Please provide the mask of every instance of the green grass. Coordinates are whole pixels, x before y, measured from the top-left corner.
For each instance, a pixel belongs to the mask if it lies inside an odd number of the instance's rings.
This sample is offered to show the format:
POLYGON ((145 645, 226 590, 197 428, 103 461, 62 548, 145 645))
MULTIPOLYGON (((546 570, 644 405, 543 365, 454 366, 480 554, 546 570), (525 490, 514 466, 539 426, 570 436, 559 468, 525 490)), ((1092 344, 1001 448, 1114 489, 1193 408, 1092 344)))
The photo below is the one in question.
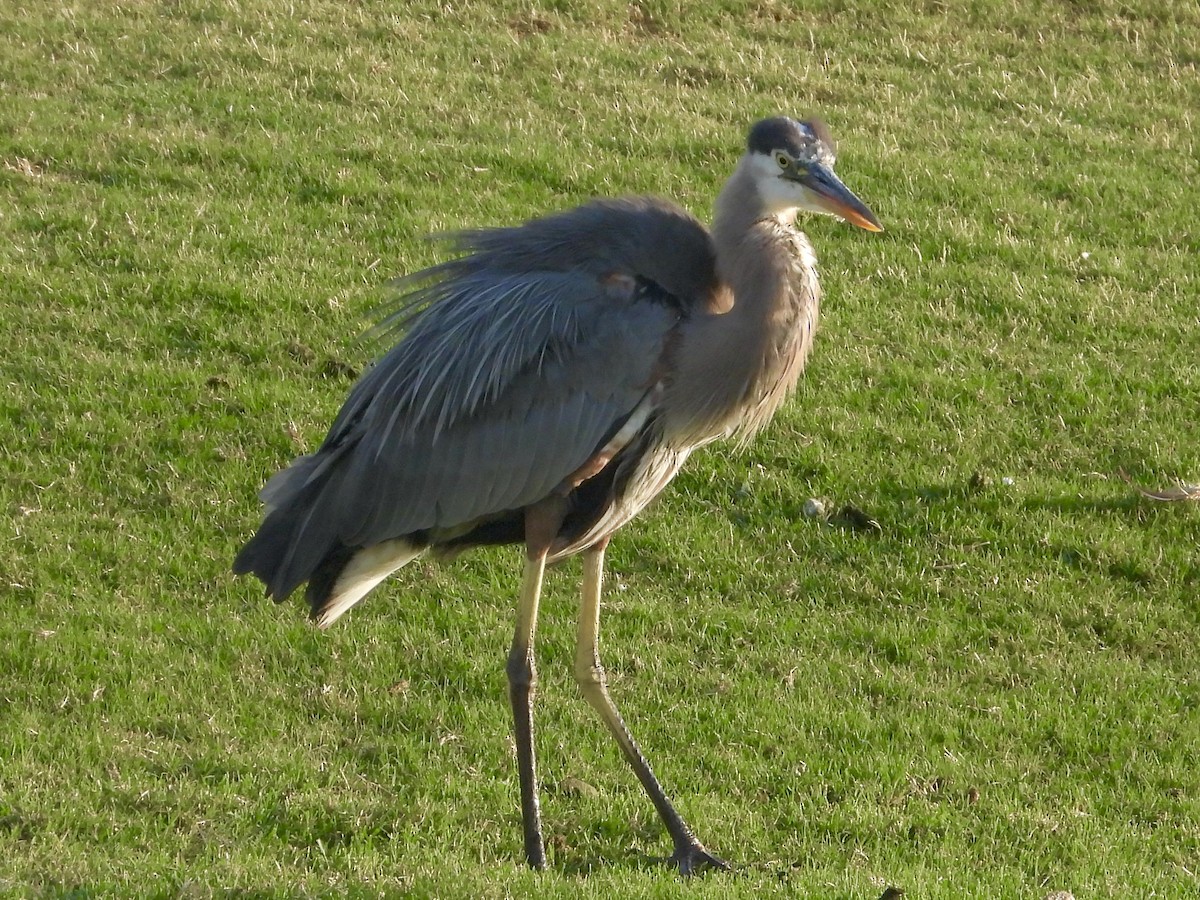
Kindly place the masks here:
POLYGON ((0 894, 205 896, 228 890, 263 895, 875 897, 889 884, 915 897, 1194 897, 1200 881, 1200 509, 1139 500, 1116 472, 1152 486, 1200 478, 1200 233, 1197 228, 1200 8, 1193 0, 1047 3, 771 2, 528 4, 133 0, 0 6, 0 605, 0 894), (736 871, 683 883, 653 860, 670 850, 648 802, 569 678, 578 563, 551 576, 543 614, 539 745, 552 868, 539 876, 524 870, 503 669, 520 561, 512 549, 407 570, 327 635, 310 628, 298 603, 277 609, 228 567, 260 517, 254 494, 268 474, 318 442, 366 356, 354 339, 383 282, 436 260, 425 233, 466 225, 510 223, 599 194, 658 192, 705 216, 752 120, 776 112, 823 114, 841 141, 840 173, 887 225, 877 237, 827 219, 804 224, 819 252, 827 298, 817 352, 794 402, 747 451, 716 445, 696 455, 665 498, 614 542, 603 638, 615 696, 685 816, 736 871), (859 507, 882 525, 878 534, 800 515, 809 496, 859 507))

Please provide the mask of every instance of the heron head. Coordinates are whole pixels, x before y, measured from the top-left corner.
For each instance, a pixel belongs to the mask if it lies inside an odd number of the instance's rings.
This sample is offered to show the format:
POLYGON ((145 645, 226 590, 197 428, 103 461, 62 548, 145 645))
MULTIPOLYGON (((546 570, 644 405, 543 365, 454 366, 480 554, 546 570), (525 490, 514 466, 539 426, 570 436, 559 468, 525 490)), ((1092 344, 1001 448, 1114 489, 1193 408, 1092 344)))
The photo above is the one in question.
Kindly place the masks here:
POLYGON ((774 117, 757 122, 750 131, 747 144, 747 157, 761 200, 768 213, 785 217, 793 215, 796 210, 835 215, 852 224, 870 231, 883 231, 882 226, 871 210, 848 189, 834 173, 836 146, 827 126, 818 119, 799 121, 785 117, 774 117))

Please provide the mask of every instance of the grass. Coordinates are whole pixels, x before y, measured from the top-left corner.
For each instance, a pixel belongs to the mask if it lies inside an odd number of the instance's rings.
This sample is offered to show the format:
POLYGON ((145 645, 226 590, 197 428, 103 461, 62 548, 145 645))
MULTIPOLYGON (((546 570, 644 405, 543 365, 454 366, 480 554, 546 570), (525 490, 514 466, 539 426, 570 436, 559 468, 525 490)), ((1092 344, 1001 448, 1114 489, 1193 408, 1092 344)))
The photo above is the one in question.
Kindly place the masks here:
POLYGON ((0 378, 0 674, 0 893, 56 896, 350 895, 876 897, 890 884, 915 897, 1194 897, 1200 878, 1200 510, 1139 500, 1115 473, 1155 486, 1200 475, 1200 268, 1195 213, 1200 6, 1189 2, 992 3, 772 2, 533 4, 132 0, 0 7, 0 378), (511 549, 406 571, 327 635, 228 573, 233 554, 259 521, 254 493, 268 474, 318 442, 366 356, 353 340, 383 281, 437 259, 423 234, 469 224, 510 223, 599 194, 658 192, 706 216, 751 120, 777 112, 821 112, 842 141, 840 173, 886 222, 879 237, 825 219, 804 224, 820 254, 827 299, 817 352, 794 403, 747 451, 716 445, 696 455, 662 502, 614 542, 603 638, 615 696, 679 805, 706 843, 737 868, 683 884, 653 860, 670 851, 650 806, 569 679, 577 562, 551 577, 543 614, 539 750, 552 868, 541 876, 524 871, 502 668, 520 565, 511 549), (858 507, 881 524, 878 533, 801 515, 807 497, 858 507))

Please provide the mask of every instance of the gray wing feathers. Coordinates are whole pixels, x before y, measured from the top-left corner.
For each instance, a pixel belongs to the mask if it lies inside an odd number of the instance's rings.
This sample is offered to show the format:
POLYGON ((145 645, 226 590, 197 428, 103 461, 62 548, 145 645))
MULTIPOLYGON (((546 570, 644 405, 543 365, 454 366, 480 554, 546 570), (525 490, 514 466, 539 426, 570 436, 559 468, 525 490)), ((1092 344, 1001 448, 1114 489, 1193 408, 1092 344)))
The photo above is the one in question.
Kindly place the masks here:
MULTIPOLYGON (((370 423, 382 420, 369 414, 361 419, 364 432, 345 467, 349 473, 335 495, 340 508, 333 517, 344 522, 342 540, 351 544, 368 544, 425 529, 454 527, 482 516, 527 505, 547 495, 586 460, 645 394, 664 336, 676 317, 667 310, 648 307, 633 310, 638 329, 599 324, 587 343, 560 358, 549 359, 509 381, 507 391, 495 401, 442 427, 435 420, 418 427, 371 428, 370 423)), ((376 401, 385 412, 390 404, 381 396, 376 401)))
POLYGON ((240 570, 268 571, 270 592, 280 599, 309 577, 326 553, 335 545, 364 546, 430 529, 454 528, 484 516, 525 506, 547 495, 591 456, 653 386, 667 336, 686 308, 703 304, 716 283, 709 235, 691 216, 660 200, 602 201, 514 228, 465 233, 456 239, 469 255, 416 275, 380 333, 406 332, 397 344, 356 384, 318 452, 302 458, 270 480, 261 495, 269 510, 266 522, 239 559, 240 570), (672 296, 649 299, 625 282, 607 282, 614 273, 652 281, 672 296))
POLYGON ((391 441, 397 428, 415 431, 432 422, 436 432, 498 398, 516 374, 540 367, 591 337, 597 319, 614 313, 611 300, 600 288, 599 280, 614 273, 634 274, 655 283, 683 304, 702 304, 716 288, 715 259, 708 230, 675 204, 653 198, 631 198, 599 201, 515 227, 463 232, 450 238, 466 255, 401 281, 408 290, 373 333, 380 340, 403 333, 404 337, 360 385, 359 403, 353 395, 331 430, 331 436, 360 412, 365 395, 385 394, 392 400, 383 437, 391 441))
POLYGON ((513 378, 531 367, 539 370, 549 355, 580 342, 585 317, 596 313, 580 300, 595 299, 596 285, 574 274, 546 273, 496 276, 483 271, 457 281, 428 287, 415 296, 432 304, 414 323, 406 339, 384 358, 372 374, 378 381, 377 391, 393 400, 381 436, 381 444, 432 424, 435 433, 495 400, 509 387, 513 378))
POLYGON ((694 217, 673 203, 653 197, 630 198, 597 200, 568 211, 534 220, 518 227, 467 231, 450 236, 457 247, 472 254, 445 265, 451 268, 465 267, 518 272, 537 270, 586 272, 597 276, 616 270, 639 274, 662 285, 669 292, 684 299, 703 295, 713 287, 715 267, 710 235, 694 217))

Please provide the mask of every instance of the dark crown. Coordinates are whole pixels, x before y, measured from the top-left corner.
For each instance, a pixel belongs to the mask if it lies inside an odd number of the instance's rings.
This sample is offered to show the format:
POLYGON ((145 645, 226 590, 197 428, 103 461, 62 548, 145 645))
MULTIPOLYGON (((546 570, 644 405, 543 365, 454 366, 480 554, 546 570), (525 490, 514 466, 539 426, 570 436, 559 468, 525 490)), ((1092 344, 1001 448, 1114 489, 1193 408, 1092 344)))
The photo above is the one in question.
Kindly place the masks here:
POLYGON ((759 121, 750 130, 747 142, 748 152, 768 154, 776 150, 784 150, 794 157, 833 156, 836 152, 836 146, 828 127, 819 118, 799 121, 786 117, 774 117, 759 121))

